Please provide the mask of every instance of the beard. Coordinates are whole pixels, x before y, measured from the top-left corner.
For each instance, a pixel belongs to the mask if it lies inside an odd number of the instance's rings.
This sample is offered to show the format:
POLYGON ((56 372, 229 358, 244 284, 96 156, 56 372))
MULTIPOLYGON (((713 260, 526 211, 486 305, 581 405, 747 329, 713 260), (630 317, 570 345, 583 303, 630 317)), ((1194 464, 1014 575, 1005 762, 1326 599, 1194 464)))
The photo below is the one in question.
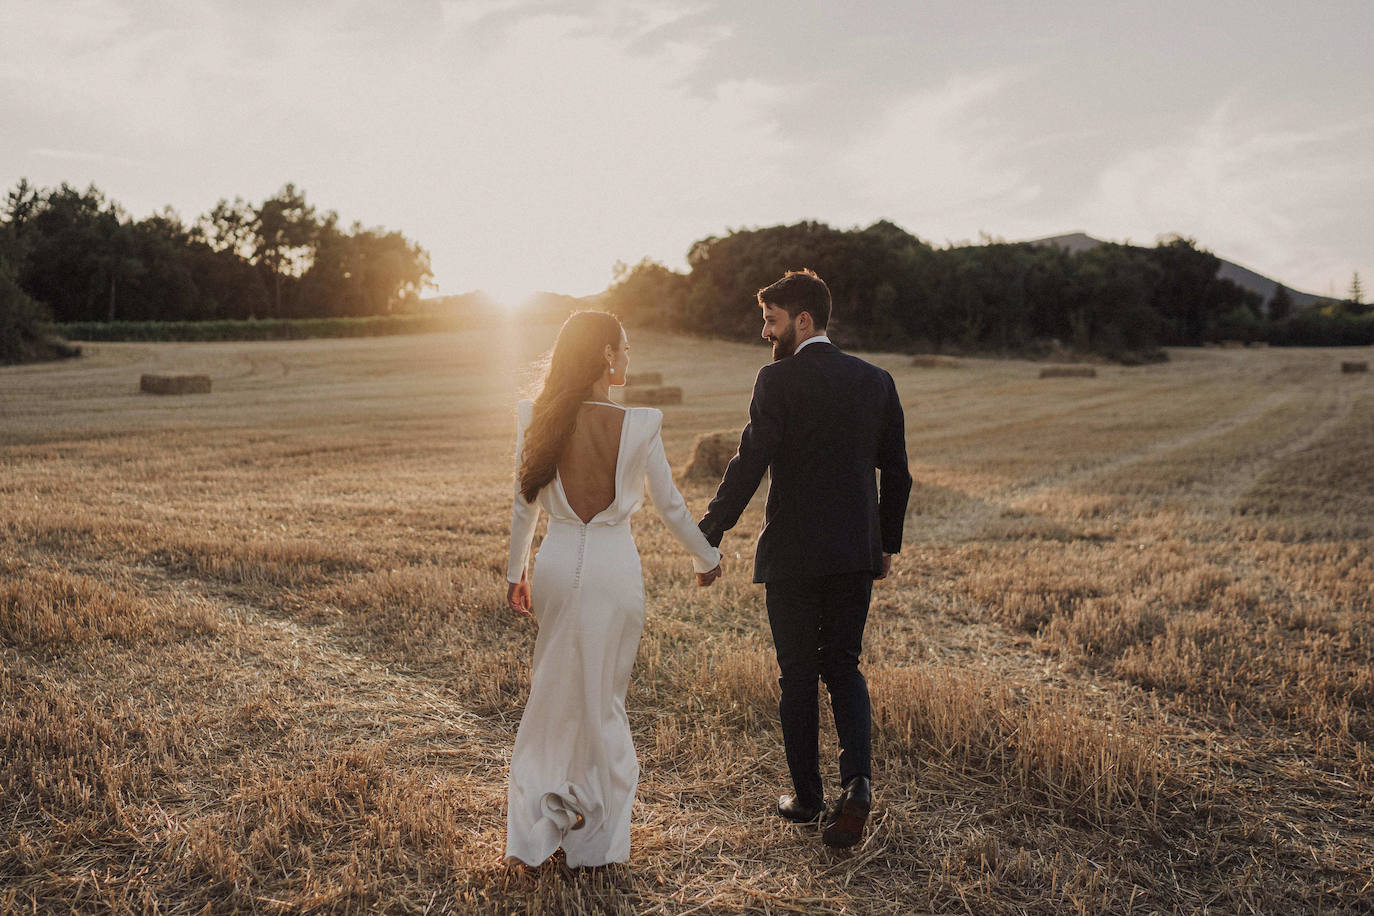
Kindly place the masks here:
POLYGON ((779 334, 771 338, 773 350, 773 361, 777 361, 791 356, 795 353, 797 340, 797 330, 793 321, 779 334))

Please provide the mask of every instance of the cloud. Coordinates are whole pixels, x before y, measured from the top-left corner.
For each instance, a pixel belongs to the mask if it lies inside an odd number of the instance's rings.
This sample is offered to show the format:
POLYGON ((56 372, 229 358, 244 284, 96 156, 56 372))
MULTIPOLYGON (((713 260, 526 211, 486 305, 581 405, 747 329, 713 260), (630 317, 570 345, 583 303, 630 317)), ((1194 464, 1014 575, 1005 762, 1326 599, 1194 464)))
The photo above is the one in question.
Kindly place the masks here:
POLYGON ((450 30, 470 28, 490 19, 515 11, 530 8, 532 0, 441 0, 440 7, 443 28, 450 30))
POLYGON ((112 155, 104 152, 50 148, 40 148, 30 149, 31 155, 42 158, 71 162, 92 163, 118 162, 125 164, 134 164, 138 161, 127 157, 112 155))
POLYGON ((1072 219, 1075 225, 1096 226, 1101 231, 1149 245, 1160 233, 1175 232, 1194 237, 1211 250, 1290 283, 1323 292, 1330 281, 1348 272, 1356 261, 1359 230, 1353 222, 1346 227, 1350 237, 1333 245, 1333 214, 1350 212, 1350 205, 1361 198, 1367 210, 1374 202, 1367 183, 1359 182, 1357 162, 1374 137, 1374 119, 1361 118, 1311 126, 1294 126, 1239 113, 1239 103, 1232 99, 1217 106, 1202 122, 1161 144, 1127 153, 1103 169, 1072 219))
POLYGON ((940 225, 976 229, 989 214, 1036 199, 1041 190, 1008 155, 1009 138, 1000 133, 993 111, 1017 79, 1012 73, 994 72, 953 77, 941 86, 912 93, 892 103, 841 150, 837 161, 853 192, 875 212, 893 215, 913 226, 940 225))
POLYGON ((507 23, 486 49, 450 74, 435 74, 452 87, 433 98, 432 116, 451 127, 420 147, 411 158, 417 193, 448 208, 448 235, 460 234, 462 249, 434 263, 459 276, 485 270, 508 275, 524 271, 532 285, 555 285, 588 292, 605 284, 614 260, 652 253, 680 255, 695 237, 718 229, 722 221, 757 212, 781 176, 779 162, 789 151, 769 110, 778 90, 757 79, 723 81, 704 94, 688 87, 712 37, 708 34, 675 35, 672 41, 645 44, 645 37, 674 17, 604 8, 588 15, 532 14, 507 23))
POLYGON ((10 41, 5 42, 5 63, 0 63, 0 72, 7 75, 25 71, 21 64, 41 58, 43 51, 78 52, 102 45, 123 33, 132 24, 134 15, 128 4, 117 0, 76 0, 68 3, 56 4, 23 0, 8 0, 0 12, 0 34, 9 34, 10 41))

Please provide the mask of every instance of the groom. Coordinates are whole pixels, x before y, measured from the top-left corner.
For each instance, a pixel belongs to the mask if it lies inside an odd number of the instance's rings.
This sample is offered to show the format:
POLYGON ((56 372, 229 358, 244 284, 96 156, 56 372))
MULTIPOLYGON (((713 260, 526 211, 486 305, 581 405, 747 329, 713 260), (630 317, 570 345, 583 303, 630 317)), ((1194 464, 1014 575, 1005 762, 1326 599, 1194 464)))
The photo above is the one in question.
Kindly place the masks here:
MULTIPOLYGON (((780 797, 776 813, 801 824, 821 821, 825 808, 818 756, 818 678, 827 685, 840 746, 841 795, 826 821, 822 839, 830 846, 847 847, 859 842, 871 806, 870 707, 866 682, 858 667, 873 581, 888 576, 892 554, 899 552, 911 479, 906 456, 903 409, 890 373, 837 349, 825 334, 831 311, 830 289, 813 271, 792 271, 757 294, 763 320, 762 336, 773 345, 773 362, 759 371, 752 395, 749 424, 699 527, 714 547, 736 523, 768 470, 771 474, 764 526, 757 542, 754 581, 765 583, 766 606, 781 675, 780 715, 786 754, 795 794, 780 797)), ((709 585, 720 568, 698 578, 709 585)))

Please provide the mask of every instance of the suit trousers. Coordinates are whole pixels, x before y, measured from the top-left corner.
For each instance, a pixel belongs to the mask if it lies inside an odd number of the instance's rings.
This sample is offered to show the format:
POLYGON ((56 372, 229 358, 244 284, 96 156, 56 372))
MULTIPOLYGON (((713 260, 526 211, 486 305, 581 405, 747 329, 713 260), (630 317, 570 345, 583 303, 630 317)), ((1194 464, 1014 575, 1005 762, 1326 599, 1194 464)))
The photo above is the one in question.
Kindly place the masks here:
POLYGON ((871 716, 868 688, 858 664, 874 579, 871 571, 863 571, 769 581, 765 585, 767 610, 780 672, 781 697, 779 711, 787 760, 798 801, 818 806, 824 798, 819 766, 819 716, 818 679, 828 688, 839 745, 841 785, 859 774, 871 778, 870 746, 871 716))

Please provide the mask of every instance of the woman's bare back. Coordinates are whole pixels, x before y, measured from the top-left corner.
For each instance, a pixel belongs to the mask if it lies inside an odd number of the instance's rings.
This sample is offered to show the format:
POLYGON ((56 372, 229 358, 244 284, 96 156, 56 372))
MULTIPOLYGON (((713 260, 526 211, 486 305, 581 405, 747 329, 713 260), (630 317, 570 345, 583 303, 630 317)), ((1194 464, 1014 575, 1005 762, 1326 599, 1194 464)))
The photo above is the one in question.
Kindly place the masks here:
POLYGON ((616 473, 625 414, 623 409, 612 405, 582 404, 575 428, 558 463, 558 473, 564 493, 570 506, 583 522, 587 523, 613 503, 616 497, 616 473))

